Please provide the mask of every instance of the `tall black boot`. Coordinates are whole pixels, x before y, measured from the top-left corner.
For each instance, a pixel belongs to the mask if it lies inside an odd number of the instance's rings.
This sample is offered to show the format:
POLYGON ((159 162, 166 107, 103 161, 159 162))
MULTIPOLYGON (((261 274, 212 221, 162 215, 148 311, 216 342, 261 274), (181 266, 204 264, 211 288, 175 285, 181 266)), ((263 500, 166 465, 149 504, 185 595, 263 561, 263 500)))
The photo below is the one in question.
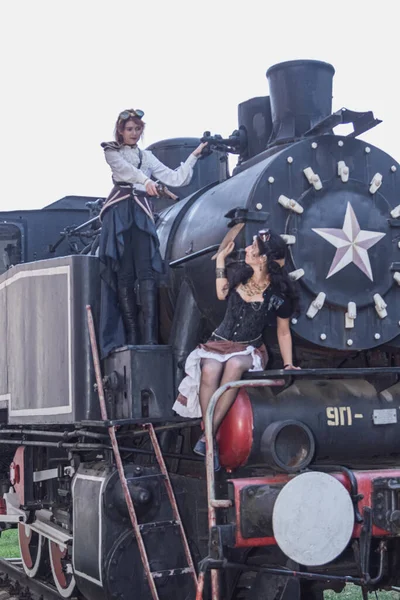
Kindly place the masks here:
POLYGON ((139 342, 138 309, 136 299, 135 290, 131 287, 118 286, 118 294, 119 306, 121 313, 125 331, 126 343, 128 345, 137 345, 139 342))
POLYGON ((157 287, 155 279, 148 279, 139 281, 139 288, 140 300, 143 318, 143 338, 142 345, 154 345, 158 344, 158 322, 157 313, 158 309, 157 294, 157 287))

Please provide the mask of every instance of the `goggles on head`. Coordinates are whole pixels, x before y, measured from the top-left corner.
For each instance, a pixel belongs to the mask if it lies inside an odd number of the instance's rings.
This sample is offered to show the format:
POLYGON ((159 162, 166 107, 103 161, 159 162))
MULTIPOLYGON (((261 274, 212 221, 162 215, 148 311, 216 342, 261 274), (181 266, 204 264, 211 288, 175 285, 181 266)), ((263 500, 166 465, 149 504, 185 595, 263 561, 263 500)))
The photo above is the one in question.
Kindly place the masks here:
POLYGON ((140 119, 144 116, 144 111, 143 111, 139 109, 132 109, 130 110, 126 110, 120 113, 118 120, 121 121, 129 120, 131 118, 136 117, 140 119))
POLYGON ((269 229, 264 229, 258 231, 257 235, 253 236, 253 241, 254 241, 258 238, 260 238, 262 242, 266 243, 267 242, 270 240, 271 234, 269 229))
MULTIPOLYGON (((271 237, 271 233, 270 229, 262 229, 264 230, 259 230, 258 234, 252 239, 257 240, 255 239, 260 238, 263 243, 265 243, 269 241, 271 237)), ((277 259, 278 258, 272 258, 273 261, 277 263, 282 268, 285 264, 285 258, 281 258, 277 259)))

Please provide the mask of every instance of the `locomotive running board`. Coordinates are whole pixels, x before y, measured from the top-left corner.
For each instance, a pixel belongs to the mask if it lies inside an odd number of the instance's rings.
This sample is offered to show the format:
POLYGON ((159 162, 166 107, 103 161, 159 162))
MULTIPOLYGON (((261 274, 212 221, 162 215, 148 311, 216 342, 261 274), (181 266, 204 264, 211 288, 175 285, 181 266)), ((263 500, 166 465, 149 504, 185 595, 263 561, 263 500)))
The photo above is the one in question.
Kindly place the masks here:
MULTIPOLYGON (((324 368, 318 369, 282 370, 284 369, 246 372, 243 376, 243 380, 253 379, 262 379, 284 378, 301 378, 305 379, 314 378, 355 378, 359 377, 385 375, 389 374, 400 375, 400 367, 374 367, 370 368, 324 368)), ((243 383, 244 387, 248 383, 243 383)))
MULTIPOLYGON (((170 503, 175 524, 179 529, 187 565, 166 571, 151 571, 148 557, 142 534, 142 529, 139 524, 133 502, 130 494, 118 445, 115 426, 110 424, 108 428, 116 464, 130 518, 139 550, 145 573, 153 600, 159 600, 158 592, 154 581, 160 577, 191 574, 195 589, 197 588, 197 576, 175 497, 168 473, 152 422, 141 426, 148 431, 150 438, 164 482, 170 503)), ((91 305, 86 305, 87 319, 98 394, 102 421, 109 423, 107 413, 101 369, 91 305)))

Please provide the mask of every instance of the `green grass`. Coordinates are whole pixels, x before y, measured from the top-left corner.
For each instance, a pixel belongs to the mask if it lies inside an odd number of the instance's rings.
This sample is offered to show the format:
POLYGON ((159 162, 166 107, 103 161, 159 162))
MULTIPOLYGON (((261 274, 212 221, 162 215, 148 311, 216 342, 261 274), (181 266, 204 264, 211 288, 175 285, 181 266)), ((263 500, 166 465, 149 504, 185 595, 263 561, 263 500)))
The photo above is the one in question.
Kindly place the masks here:
MULTIPOLYGON (((348 584, 345 588, 341 594, 337 594, 332 591, 328 591, 324 593, 324 600, 357 600, 362 599, 362 594, 361 589, 357 586, 352 585, 348 584)), ((378 600, 400 600, 400 596, 399 592, 390 591, 392 592, 377 591, 377 596, 378 600)), ((369 596, 370 600, 375 600, 375 593, 371 593, 369 596)))
POLYGON ((0 538, 0 558, 19 558, 20 554, 18 539, 18 533, 16 529, 8 529, 10 530, 3 531, 0 538))

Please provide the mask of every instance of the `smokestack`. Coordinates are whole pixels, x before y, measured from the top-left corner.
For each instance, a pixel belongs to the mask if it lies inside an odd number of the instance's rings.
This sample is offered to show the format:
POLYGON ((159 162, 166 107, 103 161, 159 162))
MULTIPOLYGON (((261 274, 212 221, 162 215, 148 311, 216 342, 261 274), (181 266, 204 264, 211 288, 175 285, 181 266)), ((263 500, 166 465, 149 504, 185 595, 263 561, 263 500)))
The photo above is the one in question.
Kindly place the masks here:
POLYGON ((270 93, 273 129, 268 145, 270 146, 295 140, 301 138, 310 128, 332 113, 332 83, 335 70, 331 64, 314 60, 296 60, 277 64, 269 68, 266 74, 269 85, 270 93))

